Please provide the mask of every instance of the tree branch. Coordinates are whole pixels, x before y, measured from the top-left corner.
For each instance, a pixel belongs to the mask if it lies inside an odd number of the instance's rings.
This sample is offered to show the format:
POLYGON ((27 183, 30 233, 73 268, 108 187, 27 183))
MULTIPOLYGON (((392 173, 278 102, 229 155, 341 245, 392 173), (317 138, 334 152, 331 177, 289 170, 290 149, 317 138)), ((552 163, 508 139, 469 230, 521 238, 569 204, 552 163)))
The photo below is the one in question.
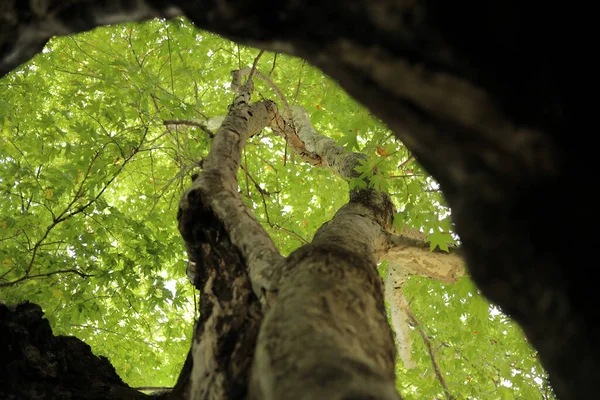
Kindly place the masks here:
POLYGON ((8 287, 13 286, 21 282, 32 279, 36 279, 43 278, 54 275, 64 273, 74 273, 84 278, 95 276, 92 274, 87 274, 77 270, 73 269, 67 269, 65 270, 61 270, 53 271, 48 273, 32 275, 26 275, 20 278, 10 282, 0 283, 0 287, 8 287))
POLYGON ((428 336, 425 332, 423 328, 416 317, 412 312, 408 306, 405 310, 412 323, 417 329, 427 349, 434 368, 435 373, 443 389, 446 396, 447 400, 454 400, 455 398, 450 392, 444 377, 436 360, 435 354, 428 336))
POLYGON ((215 134, 206 126, 206 124, 194 121, 186 120, 166 120, 162 123, 166 126, 173 125, 181 125, 198 127, 199 128, 207 134, 210 138, 214 138, 215 134))
POLYGON ((395 334, 395 340, 398 354, 406 369, 411 369, 417 366, 416 362, 412 359, 412 339, 410 335, 409 317, 406 312, 408 304, 403 292, 403 287, 410 274, 400 266, 389 261, 387 272, 384 283, 384 293, 386 300, 390 307, 391 317, 391 321, 395 334))
POLYGON ((404 231, 399 235, 393 235, 386 232, 377 250, 378 258, 381 260, 385 259, 402 266, 402 268, 410 272, 411 274, 430 278, 448 283, 456 282, 460 278, 465 275, 465 262, 460 248, 450 247, 448 252, 437 249, 431 251, 429 244, 425 243, 424 238, 411 237, 404 231))
POLYGON ((250 79, 244 85, 238 86, 241 74, 234 72, 234 87, 239 88, 239 93, 231 106, 228 114, 216 133, 208 156, 204 159, 202 172, 182 197, 180 204, 180 230, 186 242, 189 254, 202 253, 198 246, 198 239, 190 240, 194 235, 190 230, 197 222, 192 219, 188 220, 186 214, 187 210, 193 211, 195 202, 200 201, 212 210, 230 234, 232 243, 237 246, 247 264, 256 295, 262 299, 264 295, 264 290, 273 290, 276 279, 272 274, 282 258, 268 234, 248 210, 238 191, 237 173, 241 164, 241 154, 247 139, 261 131, 266 124, 272 119, 276 112, 275 104, 270 101, 248 104, 253 85, 250 79))

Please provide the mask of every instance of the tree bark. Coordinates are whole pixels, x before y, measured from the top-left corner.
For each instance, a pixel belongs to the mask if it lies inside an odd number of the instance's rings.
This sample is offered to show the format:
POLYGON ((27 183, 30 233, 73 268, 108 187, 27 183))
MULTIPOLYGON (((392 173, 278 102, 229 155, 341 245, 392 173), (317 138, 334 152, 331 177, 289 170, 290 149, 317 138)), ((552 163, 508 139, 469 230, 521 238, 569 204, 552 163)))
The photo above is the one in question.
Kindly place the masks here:
POLYGON ((53 335, 48 321, 42 318, 43 312, 37 304, 25 303, 12 308, 0 303, 0 398, 4 400, 70 399, 91 400, 103 400, 108 398, 116 400, 129 400, 146 399, 150 397, 127 386, 117 374, 110 362, 104 357, 96 357, 89 346, 77 338, 53 335))
POLYGON ((237 190, 237 172, 240 164, 241 152, 246 140, 259 132, 273 117, 275 105, 268 101, 248 105, 253 82, 249 81, 240 91, 227 116, 217 131, 210 151, 203 163, 204 169, 181 199, 178 213, 179 229, 185 241, 189 259, 188 275, 192 283, 201 291, 199 320, 195 325, 194 338, 188 361, 190 365, 181 379, 172 398, 193 399, 246 399, 250 366, 253 360, 255 343, 262 317, 259 298, 264 298, 265 290, 272 290, 266 275, 279 262, 281 257, 270 239, 259 224, 249 213, 237 190))
POLYGON ((353 194, 350 203, 341 208, 332 220, 319 229, 311 244, 303 246, 288 257, 283 267, 277 301, 265 317, 258 340, 253 372, 252 399, 274 400, 279 399, 399 399, 395 386, 394 372, 395 364, 395 345, 387 320, 384 306, 382 282, 377 270, 375 256, 375 240, 379 236, 382 225, 391 223, 392 208, 388 198, 373 191, 366 190, 353 194))
POLYGON ((238 192, 237 176, 242 150, 246 140, 268 125, 283 122, 284 127, 296 126, 307 151, 314 154, 347 178, 357 175, 354 170, 360 159, 360 154, 345 154, 333 141, 314 132, 303 110, 294 115, 293 122, 282 120, 271 102, 248 104, 253 85, 250 79, 242 86, 237 72, 232 86, 239 93, 222 125, 217 131, 203 170, 182 198, 179 213, 180 230, 186 242, 191 266, 189 276, 202 293, 202 308, 191 352, 193 361, 187 391, 183 390, 186 399, 237 399, 246 396, 245 391, 231 392, 232 384, 250 379, 249 399, 291 399, 313 398, 344 399, 369 397, 376 399, 400 399, 394 387, 395 350, 393 336, 386 319, 382 282, 376 267, 376 249, 391 224, 394 209, 388 195, 368 189, 351 192, 351 201, 317 232, 311 244, 301 247, 285 260, 279 255, 269 237, 244 206, 238 192), (226 333, 236 331, 230 340, 245 354, 238 362, 254 360, 251 374, 247 364, 225 371, 222 366, 231 364, 227 349, 222 348, 223 329, 233 325, 226 333), (257 303, 260 298, 265 317, 244 305, 257 303), (252 324, 228 323, 231 314, 241 321, 251 320, 252 324), (254 327, 259 325, 260 331, 254 356, 254 327), (236 273, 221 280, 214 278, 228 273, 235 265, 236 273), (313 148, 308 137, 320 141, 320 147, 313 148), (227 243, 227 248, 220 249, 220 242, 227 243))
POLYGON ((49 36, 91 29, 97 25, 185 13, 199 27, 251 45, 304 57, 340 82, 343 87, 385 121, 440 183, 460 234, 471 275, 484 294, 520 323, 531 343, 536 347, 558 395, 562 400, 595 398, 595 381, 600 375, 600 346, 596 340, 600 335, 600 311, 595 304, 595 282, 574 266, 573 255, 580 253, 580 238, 591 238, 598 221, 594 200, 582 189, 594 181, 596 169, 581 162, 593 159, 594 146, 580 146, 571 134, 581 117, 576 100, 585 75, 574 69, 583 63, 572 44, 585 39, 575 31, 555 28, 556 21, 569 20, 570 8, 551 4, 517 3, 498 0, 484 3, 471 1, 458 3, 432 0, 348 0, 341 8, 337 2, 271 1, 119 1, 21 2, 5 1, 0 10, 0 74, 4 74, 42 49, 49 36), (567 233, 558 246, 556 232, 567 233))

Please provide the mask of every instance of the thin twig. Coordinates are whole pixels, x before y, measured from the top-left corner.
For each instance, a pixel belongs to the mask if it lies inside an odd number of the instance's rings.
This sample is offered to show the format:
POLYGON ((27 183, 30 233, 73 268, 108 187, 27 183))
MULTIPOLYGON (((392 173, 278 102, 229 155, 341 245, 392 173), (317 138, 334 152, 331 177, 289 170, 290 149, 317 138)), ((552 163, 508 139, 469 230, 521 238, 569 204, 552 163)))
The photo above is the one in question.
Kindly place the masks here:
POLYGON ((246 173, 247 178, 249 178, 253 183, 258 192, 267 196, 269 196, 272 194, 271 193, 263 189, 256 180, 252 177, 247 169, 248 168, 243 165, 241 165, 242 170, 246 173))
POLYGON ((132 41, 132 36, 133 28, 130 27, 128 31, 127 41, 128 43, 132 53, 139 68, 142 69, 142 63, 141 63, 137 54, 135 50, 135 48, 132 41))
POLYGON ((0 283, 0 287, 9 287, 17 284, 21 282, 26 280, 33 279, 42 278, 61 273, 74 273, 84 278, 95 276, 91 274, 86 274, 80 271, 72 269, 68 269, 66 270, 59 270, 43 274, 31 275, 26 275, 14 281, 4 283, 0 283))
MULTIPOLYGON (((271 87, 276 94, 282 102, 286 110, 289 110, 289 103, 280 88, 267 76, 263 74, 259 71, 255 71, 254 73, 257 77, 263 81, 270 87, 271 87)), ((240 77, 251 73, 253 69, 249 68, 243 68, 237 71, 240 77)))
POLYGON ((424 176, 421 174, 405 174, 401 175, 390 175, 389 178, 402 178, 413 177, 417 177, 424 176))
POLYGON ((297 99, 301 85, 302 81, 301 82, 302 77, 302 73, 305 65, 306 64, 306 60, 303 60, 303 61, 299 75, 297 87, 296 89, 292 103, 292 104, 296 104, 297 99))
POLYGON ((0 280, 4 280, 3 278, 11 272, 12 272, 13 268, 9 268, 6 272, 1 275, 0 276, 0 280))
POLYGON ((251 70, 248 76, 249 81, 253 76, 256 70, 257 64, 264 52, 262 49, 254 60, 251 70))
POLYGON ((274 55, 273 64, 272 62, 272 67, 269 73, 269 77, 271 76, 276 66, 276 64, 278 53, 275 53, 274 55))
MULTIPOLYGON (((78 188, 75 195, 67 206, 58 216, 54 217, 52 222, 46 229, 43 235, 35 244, 33 248, 30 260, 25 270, 25 275, 15 281, 2 285, 12 285, 27 279, 48 276, 48 274, 36 275, 29 275, 32 269, 38 252, 42 244, 47 238, 52 230, 60 223, 78 214, 83 212, 100 197, 123 170, 123 168, 137 153, 139 149, 144 142, 147 135, 148 131, 147 128, 138 146, 134 148, 132 154, 124 158, 123 162, 118 170, 113 177, 109 179, 98 193, 98 194, 86 203, 73 210, 72 208, 78 200, 83 197, 84 184, 90 176, 93 164, 105 148, 110 142, 103 145, 94 155, 78 188)), ((68 272, 74 272, 73 270, 68 272)))
POLYGON ((199 128, 207 134, 210 138, 214 138, 215 134, 203 124, 195 121, 185 120, 166 120, 162 122, 165 126, 174 125, 181 125, 198 127, 199 128))
POLYGON ((175 95, 174 84, 174 78, 173 67, 172 58, 171 41, 169 29, 169 25, 165 19, 165 25, 167 36, 167 42, 169 54, 169 61, 170 75, 172 94, 175 95))
POLYGON ((309 241, 297 233, 292 230, 285 228, 282 226, 278 224, 272 224, 271 226, 272 228, 281 230, 293 236, 303 244, 307 244, 310 242, 309 241))
POLYGON ((450 392, 439 366, 436 360, 434 351, 428 336, 421 325, 417 318, 407 306, 405 309, 406 313, 409 318, 411 322, 417 329, 422 338, 427 349, 434 368, 435 373, 440 383, 444 390, 447 400, 454 400, 455 398, 450 392))
POLYGON ((270 219, 269 217, 267 204, 265 199, 265 195, 261 192, 259 192, 263 203, 265 214, 266 220, 269 225, 271 225, 270 219))

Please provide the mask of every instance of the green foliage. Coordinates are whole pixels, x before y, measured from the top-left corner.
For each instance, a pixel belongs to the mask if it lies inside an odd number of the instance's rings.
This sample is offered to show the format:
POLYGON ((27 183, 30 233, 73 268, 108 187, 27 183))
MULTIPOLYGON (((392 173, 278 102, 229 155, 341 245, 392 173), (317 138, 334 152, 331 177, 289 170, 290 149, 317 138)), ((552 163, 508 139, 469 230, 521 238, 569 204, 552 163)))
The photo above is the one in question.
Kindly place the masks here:
POLYGON ((431 358, 419 332, 421 328, 428 337, 434 352, 435 360, 442 372, 450 393, 462 399, 547 399, 554 398, 548 385, 547 378, 536 357, 536 353, 526 342, 520 329, 514 324, 495 306, 489 304, 479 293, 470 279, 464 278, 456 284, 448 285, 425 278, 411 277, 405 287, 405 294, 411 301, 411 309, 421 324, 412 331, 414 354, 418 367, 407 371, 400 365, 398 369, 398 382, 406 399, 444 398, 443 389, 434 371, 431 358))
MULTIPOLYGON (((52 40, 43 54, 1 81, 0 89, 3 98, 0 173, 0 189, 5 200, 0 206, 2 277, 6 283, 28 276, 32 278, 2 289, 1 299, 8 302, 28 299, 42 305, 56 333, 76 335, 87 341, 96 352, 110 357, 125 380, 134 385, 168 385, 174 382, 183 359, 194 312, 191 289, 185 276, 185 253, 176 228, 175 212, 180 193, 189 181, 188 173, 197 159, 207 152, 208 140, 198 132, 191 134, 166 130, 162 121, 190 115, 187 110, 195 109, 191 73, 178 72, 177 83, 171 86, 170 69, 164 62, 168 57, 167 45, 156 31, 166 31, 165 23, 156 21, 146 25, 99 30, 78 36, 52 40)), ((182 41, 194 42, 182 34, 182 41)), ((173 63, 176 71, 183 64, 173 63)))
MULTIPOLYGON (((77 35, 51 40, 40 55, 0 81, 0 189, 3 199, 0 206, 0 302, 34 301, 42 306, 56 334, 74 335, 88 342, 96 353, 108 356, 125 382, 135 386, 168 386, 173 384, 188 350, 195 309, 194 293, 185 276, 185 252, 176 227, 177 203, 199 161, 207 154, 211 139, 200 129, 187 125, 164 125, 167 120, 202 121, 225 114, 232 97, 229 87, 231 70, 252 66, 258 52, 194 29, 186 20, 180 19, 108 27, 77 35)), ((432 246, 445 250, 457 239, 438 185, 380 122, 319 71, 299 59, 265 53, 256 66, 279 86, 289 103, 305 106, 316 129, 350 150, 363 152, 368 158, 356 169, 362 177, 349 183, 351 187, 367 186, 390 192, 399 212, 393 222, 398 229, 405 225, 425 232, 432 246)), ((467 280, 447 287, 431 280, 412 278, 405 290, 415 312, 438 349, 436 357, 452 391, 464 398, 539 398, 544 374, 523 337, 510 321, 488 305, 467 280)), ((310 240, 315 231, 348 200, 348 184, 325 169, 315 169, 301 162, 268 128, 245 148, 238 182, 245 201, 285 255, 310 240)), ((415 333, 415 356, 420 368, 406 371, 399 365, 399 388, 408 399, 442 397, 440 385, 432 374, 431 361, 419 335, 415 333)), ((256 79, 256 95, 282 103, 271 87, 256 79)))

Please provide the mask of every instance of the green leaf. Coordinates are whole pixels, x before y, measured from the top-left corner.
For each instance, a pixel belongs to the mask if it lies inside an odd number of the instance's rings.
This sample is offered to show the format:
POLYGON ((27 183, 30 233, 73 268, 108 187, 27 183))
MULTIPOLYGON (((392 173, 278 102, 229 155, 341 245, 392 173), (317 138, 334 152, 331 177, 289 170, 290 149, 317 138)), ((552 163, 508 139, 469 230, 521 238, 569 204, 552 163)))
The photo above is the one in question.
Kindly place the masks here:
POLYGON ((393 225, 397 232, 401 232, 405 224, 404 217, 403 213, 400 213, 398 212, 394 214, 393 223, 393 225))
POLYGON ((355 131, 347 131, 344 135, 339 141, 338 139, 338 145, 343 146, 345 147, 346 151, 350 152, 356 149, 358 151, 359 147, 357 136, 357 131, 353 130, 355 131))
POLYGON ((448 243, 455 243, 450 234, 442 232, 435 232, 427 236, 427 240, 430 244, 430 250, 433 251, 436 247, 444 251, 449 252, 448 243))
POLYGON ((501 387, 498 388, 498 394, 500 394, 502 400, 515 400, 515 397, 513 393, 509 388, 501 386, 501 387))

